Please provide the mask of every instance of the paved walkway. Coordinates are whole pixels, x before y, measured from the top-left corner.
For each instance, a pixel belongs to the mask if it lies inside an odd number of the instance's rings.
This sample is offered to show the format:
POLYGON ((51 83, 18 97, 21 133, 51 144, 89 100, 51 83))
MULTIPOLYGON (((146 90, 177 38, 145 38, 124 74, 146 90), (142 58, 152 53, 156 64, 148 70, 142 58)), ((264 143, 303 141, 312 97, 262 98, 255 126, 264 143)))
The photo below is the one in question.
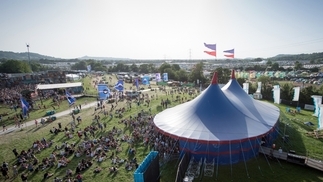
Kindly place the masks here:
MULTIPOLYGON (((33 120, 31 121, 24 122, 24 125, 19 128, 14 126, 15 125, 9 126, 7 126, 7 130, 5 130, 4 133, 1 127, 0 134, 1 135, 13 132, 17 130, 20 130, 21 128, 25 128, 29 126, 35 125, 35 120, 33 120)), ((57 113, 51 116, 54 116, 58 118, 64 116, 65 116, 71 113, 71 110, 70 109, 57 113)), ((96 106, 97 102, 95 101, 96 102, 92 102, 85 105, 83 103, 82 108, 82 109, 86 109, 91 107, 96 106)), ((37 120, 40 125, 41 125, 40 121, 41 119, 42 118, 38 118, 37 120)), ((47 117, 42 117, 45 118, 47 117)))

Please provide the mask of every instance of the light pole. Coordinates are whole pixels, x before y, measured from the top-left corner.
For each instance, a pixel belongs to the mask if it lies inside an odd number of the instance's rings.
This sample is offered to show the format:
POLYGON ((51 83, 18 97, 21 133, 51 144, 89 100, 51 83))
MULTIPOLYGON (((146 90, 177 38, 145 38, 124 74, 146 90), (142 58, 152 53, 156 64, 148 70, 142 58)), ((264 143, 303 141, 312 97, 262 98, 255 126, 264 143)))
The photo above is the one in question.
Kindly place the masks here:
POLYGON ((29 48, 29 44, 26 44, 28 53, 28 57, 29 65, 32 72, 31 62, 30 64, 30 59, 29 48))

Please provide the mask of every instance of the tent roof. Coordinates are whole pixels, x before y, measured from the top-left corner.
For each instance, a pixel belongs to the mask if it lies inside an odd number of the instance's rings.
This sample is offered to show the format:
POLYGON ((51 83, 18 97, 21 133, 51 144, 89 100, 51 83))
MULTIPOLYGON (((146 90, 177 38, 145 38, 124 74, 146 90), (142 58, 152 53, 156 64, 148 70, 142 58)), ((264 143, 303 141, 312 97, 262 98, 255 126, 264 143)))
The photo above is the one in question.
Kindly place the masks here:
POLYGON ((255 100, 245 93, 237 82, 234 77, 221 90, 214 77, 211 85, 197 97, 190 101, 166 110, 156 115, 154 119, 155 126, 163 133, 167 135, 185 140, 196 140, 208 142, 213 142, 239 140, 255 137, 265 134, 273 128, 278 120, 280 111, 277 107, 268 103, 255 100))
POLYGON ((43 90, 50 89, 63 88, 67 88, 78 87, 82 86, 82 82, 76 82, 74 83, 69 83, 53 84, 38 84, 36 88, 36 89, 43 90))

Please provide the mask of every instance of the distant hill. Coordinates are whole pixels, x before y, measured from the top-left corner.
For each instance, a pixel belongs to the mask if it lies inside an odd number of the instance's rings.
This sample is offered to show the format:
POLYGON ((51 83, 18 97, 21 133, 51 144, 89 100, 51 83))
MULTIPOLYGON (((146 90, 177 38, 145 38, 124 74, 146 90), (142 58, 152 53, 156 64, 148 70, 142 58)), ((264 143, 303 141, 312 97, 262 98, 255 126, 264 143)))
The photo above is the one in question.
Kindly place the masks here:
MULTIPOLYGON (((14 60, 28 60, 28 52, 17 53, 8 51, 0 51, 0 59, 4 59, 9 60, 13 59, 14 60)), ((43 55, 35 53, 30 52, 29 54, 30 56, 30 60, 38 60, 42 59, 53 60, 58 60, 61 58, 57 58, 43 55)))
POLYGON ((311 61, 322 60, 323 58, 323 52, 315 52, 317 53, 303 54, 279 54, 273 57, 269 58, 269 60, 277 61, 281 60, 282 61, 288 60, 289 61, 311 61))
POLYGON ((279 54, 273 57, 271 58, 278 58, 285 57, 292 56, 292 54, 279 54))
POLYGON ((96 57, 88 56, 84 56, 76 59, 83 60, 131 60, 128 58, 120 58, 106 57, 96 57))

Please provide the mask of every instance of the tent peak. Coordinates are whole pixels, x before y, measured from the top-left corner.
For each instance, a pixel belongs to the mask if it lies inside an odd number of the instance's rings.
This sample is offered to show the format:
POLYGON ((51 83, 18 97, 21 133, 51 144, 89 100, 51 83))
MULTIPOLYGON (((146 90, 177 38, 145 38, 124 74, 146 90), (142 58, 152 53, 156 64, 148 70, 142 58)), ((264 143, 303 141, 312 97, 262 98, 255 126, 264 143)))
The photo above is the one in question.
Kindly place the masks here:
POLYGON ((212 86, 213 85, 218 83, 218 73, 216 72, 215 71, 211 82, 212 86))
POLYGON ((231 79, 235 79, 235 70, 233 69, 232 68, 231 79))

